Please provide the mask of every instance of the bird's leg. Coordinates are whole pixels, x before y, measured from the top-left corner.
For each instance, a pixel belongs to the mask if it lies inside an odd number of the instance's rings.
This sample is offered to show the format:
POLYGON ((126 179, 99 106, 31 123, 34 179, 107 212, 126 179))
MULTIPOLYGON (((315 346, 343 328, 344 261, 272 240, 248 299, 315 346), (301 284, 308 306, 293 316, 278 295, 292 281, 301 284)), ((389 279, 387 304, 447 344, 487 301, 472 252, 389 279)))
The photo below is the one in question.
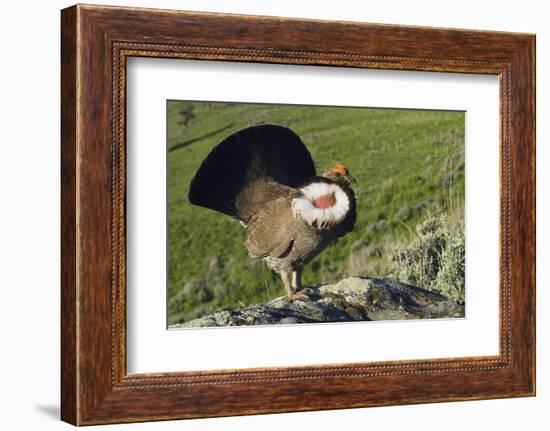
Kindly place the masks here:
POLYGON ((292 299, 298 299, 307 300, 311 299, 309 295, 312 289, 303 288, 301 278, 302 273, 302 269, 292 271, 292 286, 294 294, 292 299))
POLYGON ((289 300, 293 300, 293 295, 294 293, 289 275, 289 273, 285 271, 281 271, 280 274, 282 280, 288 296, 289 300))
POLYGON ((301 278, 301 274, 302 270, 294 270, 292 273, 292 287, 294 291, 295 292, 303 288, 302 287, 301 278))

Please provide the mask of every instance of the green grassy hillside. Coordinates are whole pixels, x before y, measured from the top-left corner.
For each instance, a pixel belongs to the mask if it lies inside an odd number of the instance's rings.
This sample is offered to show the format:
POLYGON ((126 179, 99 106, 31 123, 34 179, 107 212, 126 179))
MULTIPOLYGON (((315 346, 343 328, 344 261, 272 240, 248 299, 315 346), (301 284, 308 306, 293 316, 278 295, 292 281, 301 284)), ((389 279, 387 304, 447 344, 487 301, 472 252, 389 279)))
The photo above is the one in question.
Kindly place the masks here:
POLYGON ((390 272, 389 248, 410 232, 426 213, 436 207, 448 212, 453 201, 462 201, 464 196, 464 141, 465 113, 432 111, 213 103, 168 101, 168 270, 169 324, 185 321, 221 309, 235 309, 285 294, 280 279, 260 261, 248 257, 244 244, 244 230, 234 219, 204 208, 192 206, 187 200, 188 185, 200 163, 212 148, 224 138, 238 129, 254 124, 273 123, 288 126, 300 136, 312 154, 319 172, 337 162, 343 162, 358 181, 354 188, 357 196, 357 223, 354 232, 340 239, 318 256, 304 271, 304 284, 332 282, 347 276, 362 275, 381 278, 390 272))

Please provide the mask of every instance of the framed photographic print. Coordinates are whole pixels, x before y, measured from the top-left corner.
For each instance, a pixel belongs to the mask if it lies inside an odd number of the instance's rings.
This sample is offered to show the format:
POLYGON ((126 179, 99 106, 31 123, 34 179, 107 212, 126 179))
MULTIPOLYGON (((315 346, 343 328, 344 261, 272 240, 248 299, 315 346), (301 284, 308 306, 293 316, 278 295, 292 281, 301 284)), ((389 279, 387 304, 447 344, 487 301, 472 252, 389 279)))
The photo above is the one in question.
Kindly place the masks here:
POLYGON ((535 125, 534 35, 82 5, 62 10, 62 420, 80 425, 526 396, 535 395, 535 125))

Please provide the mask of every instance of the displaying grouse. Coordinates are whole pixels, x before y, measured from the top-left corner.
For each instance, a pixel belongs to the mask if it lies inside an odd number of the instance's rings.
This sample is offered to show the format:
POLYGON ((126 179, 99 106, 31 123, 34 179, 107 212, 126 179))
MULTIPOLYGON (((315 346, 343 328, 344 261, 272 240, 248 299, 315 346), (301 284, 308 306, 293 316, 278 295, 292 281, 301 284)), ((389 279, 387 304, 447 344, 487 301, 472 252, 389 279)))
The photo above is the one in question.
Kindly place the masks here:
POLYGON ((353 230, 356 218, 355 195, 349 184, 355 181, 344 165, 338 164, 317 177, 311 154, 298 136, 291 129, 278 125, 260 125, 246 128, 236 132, 214 147, 202 163, 191 182, 188 198, 191 203, 223 213, 239 220, 246 230, 245 245, 251 256, 263 259, 270 268, 280 274, 290 300, 300 295, 295 295, 301 288, 301 275, 303 268, 335 239, 353 230))

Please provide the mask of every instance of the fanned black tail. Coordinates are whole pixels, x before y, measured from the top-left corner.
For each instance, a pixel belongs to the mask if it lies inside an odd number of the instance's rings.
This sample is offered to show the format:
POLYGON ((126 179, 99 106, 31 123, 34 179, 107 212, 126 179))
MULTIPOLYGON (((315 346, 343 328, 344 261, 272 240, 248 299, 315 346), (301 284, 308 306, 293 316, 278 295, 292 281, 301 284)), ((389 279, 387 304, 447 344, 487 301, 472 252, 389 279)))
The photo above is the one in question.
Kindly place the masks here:
POLYGON ((192 204, 205 207, 243 220, 243 216, 237 209, 235 205, 236 198, 244 187, 256 180, 265 178, 290 187, 296 187, 309 178, 315 175, 314 163, 309 152, 299 137, 291 129, 278 125, 260 125, 246 128, 236 132, 225 139, 215 147, 211 151, 202 163, 190 184, 188 199, 192 204))

